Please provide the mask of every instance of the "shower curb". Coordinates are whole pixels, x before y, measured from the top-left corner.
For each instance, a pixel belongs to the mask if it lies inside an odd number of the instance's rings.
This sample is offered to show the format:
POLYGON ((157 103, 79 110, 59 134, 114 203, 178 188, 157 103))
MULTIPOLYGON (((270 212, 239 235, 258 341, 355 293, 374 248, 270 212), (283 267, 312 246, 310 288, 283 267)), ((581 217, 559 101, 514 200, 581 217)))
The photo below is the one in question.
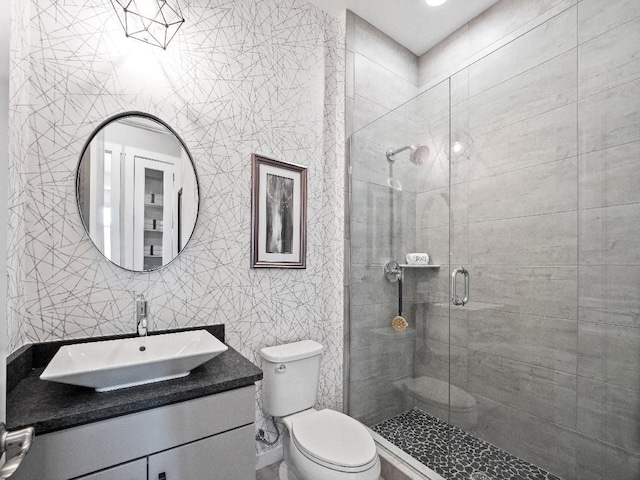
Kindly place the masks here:
POLYGON ((406 464, 400 459, 384 447, 378 444, 377 449, 380 458, 381 468, 380 480, 429 480, 428 477, 424 476, 406 464))

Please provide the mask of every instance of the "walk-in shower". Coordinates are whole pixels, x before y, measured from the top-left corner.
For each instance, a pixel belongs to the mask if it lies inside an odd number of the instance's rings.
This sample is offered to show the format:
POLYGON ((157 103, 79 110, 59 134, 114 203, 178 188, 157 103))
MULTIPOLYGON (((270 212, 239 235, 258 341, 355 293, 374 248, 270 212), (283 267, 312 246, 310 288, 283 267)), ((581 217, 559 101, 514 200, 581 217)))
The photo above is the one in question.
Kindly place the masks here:
MULTIPOLYGON (((623 29, 632 28, 623 3, 581 1, 539 21, 540 29, 523 30, 521 38, 511 37, 504 47, 479 57, 440 82, 424 86, 420 94, 396 108, 387 110, 350 135, 348 295, 348 334, 347 411, 375 431, 383 443, 430 478, 465 480, 495 479, 640 480, 640 354, 640 194, 637 185, 640 180, 640 77, 626 74, 631 52, 640 53, 640 43, 624 40, 623 29), (402 307, 397 283, 389 282, 383 267, 396 264, 402 277, 402 307), (404 258, 415 251, 429 254, 429 265, 411 265, 404 258), (391 323, 401 311, 409 326, 396 331, 391 323), (603 26, 594 12, 606 9, 612 22, 603 26), (537 46, 552 36, 556 39, 553 52, 537 46), (393 188, 388 181, 390 171, 403 188, 393 188), (624 55, 614 46, 623 41, 624 55)), ((356 83, 356 107, 363 105, 359 115, 370 114, 369 94, 366 82, 356 83)), ((640 25, 640 13, 633 13, 635 31, 640 25)), ((485 21, 500 22, 498 14, 485 21)), ((447 62, 426 63, 435 68, 447 62)))
MULTIPOLYGON (((519 403, 538 401, 535 390, 554 387, 538 377, 563 359, 564 354, 547 335, 549 319, 539 318, 541 338, 535 335, 537 292, 551 273, 532 265, 521 271, 508 269, 509 262, 518 263, 517 252, 535 250, 528 237, 521 239, 511 231, 521 222, 517 197, 527 191, 502 188, 496 177, 472 164, 471 150, 451 149, 453 143, 469 145, 467 120, 451 113, 448 79, 411 102, 433 105, 434 113, 414 122, 390 112, 352 135, 352 168, 350 340, 349 413, 372 428, 379 440, 393 443, 434 472, 448 479, 467 480, 472 472, 499 479, 507 472, 527 478, 554 479, 553 475, 534 465, 535 455, 519 455, 527 442, 510 450, 510 441, 495 425, 507 418, 510 430, 532 427, 518 424, 519 403), (389 160, 389 175, 381 168, 379 179, 371 175, 371 160, 376 157, 389 160), (404 260, 410 252, 426 252, 430 257, 429 265, 410 264, 404 260), (513 392, 505 403, 505 391, 522 388, 532 388, 528 400, 513 392), (401 147, 391 148, 384 145, 405 137, 401 147), (489 203, 485 206, 476 204, 469 192, 489 203), (407 328, 398 330, 400 314, 408 322, 407 328), (431 96, 434 100, 427 102, 421 96, 431 96), (465 467, 467 462, 474 466, 471 471, 465 467), (388 139, 380 132, 391 132, 388 139), (515 293, 524 288, 519 299, 515 293)), ((531 253, 527 263, 546 263, 540 254, 531 253)))

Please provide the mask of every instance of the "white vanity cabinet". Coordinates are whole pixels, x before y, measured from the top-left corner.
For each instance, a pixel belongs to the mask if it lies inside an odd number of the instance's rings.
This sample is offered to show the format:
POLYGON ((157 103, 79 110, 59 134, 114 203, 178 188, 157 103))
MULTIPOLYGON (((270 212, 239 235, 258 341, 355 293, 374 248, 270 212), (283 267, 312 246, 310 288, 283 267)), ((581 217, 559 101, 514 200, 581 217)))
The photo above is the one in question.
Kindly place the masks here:
POLYGON ((172 449, 148 457, 148 480, 226 480, 255 478, 255 467, 254 454, 247 458, 246 451, 255 451, 254 442, 255 431, 253 425, 250 425, 172 449))
POLYGON ((255 480, 254 416, 255 385, 234 390, 62 430, 37 436, 31 450, 12 479, 19 480, 107 480, 255 480))
POLYGON ((136 460, 119 466, 106 469, 96 473, 84 476, 76 480, 147 480, 147 458, 136 460))

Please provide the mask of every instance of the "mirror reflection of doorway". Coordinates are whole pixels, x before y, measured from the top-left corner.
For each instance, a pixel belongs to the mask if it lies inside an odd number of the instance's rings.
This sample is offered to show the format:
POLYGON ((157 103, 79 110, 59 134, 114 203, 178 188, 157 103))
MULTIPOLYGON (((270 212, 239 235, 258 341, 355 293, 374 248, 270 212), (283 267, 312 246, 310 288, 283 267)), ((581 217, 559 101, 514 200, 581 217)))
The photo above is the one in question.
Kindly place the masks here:
POLYGON ((178 137, 168 127, 156 120, 135 114, 108 122, 96 130, 84 150, 78 169, 77 184, 78 204, 83 223, 93 243, 110 261, 126 269, 136 271, 150 271, 166 265, 176 258, 193 232, 199 205, 197 180, 191 157, 178 137))
POLYGON ((178 207, 178 198, 174 194, 175 173, 174 162, 158 160, 134 154, 134 213, 133 218, 134 240, 134 270, 148 270, 160 267, 176 256, 178 252, 178 231, 175 227, 173 213, 178 207))

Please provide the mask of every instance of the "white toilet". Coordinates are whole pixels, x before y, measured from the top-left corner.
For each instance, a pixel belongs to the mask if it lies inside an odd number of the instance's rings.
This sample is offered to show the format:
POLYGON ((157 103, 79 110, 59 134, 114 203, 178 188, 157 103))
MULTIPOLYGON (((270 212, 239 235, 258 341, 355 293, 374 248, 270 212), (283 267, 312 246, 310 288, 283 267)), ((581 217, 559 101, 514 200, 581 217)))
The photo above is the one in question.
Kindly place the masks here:
POLYGON ((260 349, 260 354, 263 359, 263 410, 269 415, 282 418, 287 430, 284 439, 284 458, 279 471, 280 480, 378 480, 380 473, 380 463, 374 441, 367 430, 361 423, 346 415, 329 409, 315 410, 317 396, 322 344, 309 340, 260 349))

